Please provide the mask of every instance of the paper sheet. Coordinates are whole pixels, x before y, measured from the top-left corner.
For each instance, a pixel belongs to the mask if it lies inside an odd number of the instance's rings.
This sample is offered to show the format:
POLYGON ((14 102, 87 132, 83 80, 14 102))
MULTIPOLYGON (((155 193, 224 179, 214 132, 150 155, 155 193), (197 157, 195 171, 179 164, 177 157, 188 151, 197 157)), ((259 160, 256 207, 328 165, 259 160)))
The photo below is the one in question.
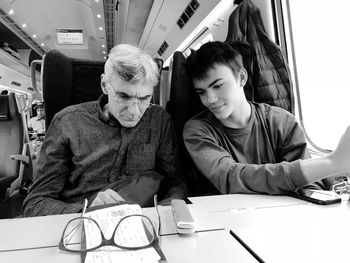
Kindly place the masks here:
MULTIPOLYGON (((88 252, 85 259, 85 263, 112 262, 158 262, 160 256, 153 247, 137 250, 126 250, 111 246, 105 246, 91 252, 88 252)), ((135 204, 124 204, 122 205, 96 210, 88 213, 84 216, 95 219, 98 223, 106 239, 110 239, 117 224, 124 216, 135 214, 142 214, 142 210, 140 206, 135 204)), ((122 233, 123 237, 134 244, 140 243, 140 239, 146 238, 143 231, 139 231, 143 227, 141 221, 137 221, 133 220, 130 225, 130 227, 124 228, 122 233)), ((99 239, 99 232, 92 230, 88 223, 85 227, 86 242, 94 242, 94 240, 99 239)))

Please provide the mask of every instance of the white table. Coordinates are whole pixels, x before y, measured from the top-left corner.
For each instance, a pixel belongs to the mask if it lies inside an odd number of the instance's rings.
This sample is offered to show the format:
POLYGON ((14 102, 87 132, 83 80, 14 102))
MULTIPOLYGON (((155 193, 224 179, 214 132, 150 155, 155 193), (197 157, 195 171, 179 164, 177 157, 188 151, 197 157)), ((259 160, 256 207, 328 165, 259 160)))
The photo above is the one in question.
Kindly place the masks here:
POLYGON ((250 195, 234 195, 230 196, 221 196, 198 198, 190 198, 196 204, 200 204, 212 210, 211 214, 228 229, 232 229, 237 236, 242 240, 258 255, 266 262, 276 263, 303 262, 308 263, 349 262, 349 257, 346 252, 349 251, 349 244, 350 228, 348 227, 350 220, 350 203, 346 201, 339 204, 324 206, 313 204, 300 200, 294 204, 289 203, 288 199, 278 196, 250 195), (215 201, 217 204, 218 209, 215 209, 215 201), (265 199, 265 205, 261 202, 265 199), (249 204, 248 208, 243 206, 249 204), (235 209, 231 204, 235 204, 235 209), (229 199, 230 203, 226 203, 229 199))
MULTIPOLYGON (((20 218, 5 220, 0 220, 0 262, 33 262, 37 263, 44 262, 80 262, 80 256, 59 250, 58 245, 63 229, 68 220, 79 215, 79 214, 64 215, 26 218, 20 218)), ((215 229, 219 224, 210 225, 208 219, 203 219, 202 231, 191 235, 178 235, 175 233, 169 233, 160 237, 160 245, 169 263, 174 262, 238 262, 257 263, 254 257, 232 237, 227 229, 215 229), (207 231, 204 227, 207 222, 207 231)), ((154 208, 144 209, 144 214, 151 215, 154 208)), ((164 207, 162 210, 167 214, 168 209, 164 207)), ((202 211, 199 214, 195 212, 197 219, 202 211)), ((194 206, 191 206, 191 210, 195 211, 194 206)), ((169 222, 169 219, 165 219, 164 222, 169 222)))
POLYGON ((274 196, 270 195, 248 194, 232 194, 228 195, 219 195, 205 196, 193 197, 187 198, 194 204, 200 205, 205 209, 210 212, 217 212, 231 210, 242 210, 254 208, 278 207, 283 206, 292 206, 296 205, 305 204, 305 201, 291 197, 287 196, 274 196))

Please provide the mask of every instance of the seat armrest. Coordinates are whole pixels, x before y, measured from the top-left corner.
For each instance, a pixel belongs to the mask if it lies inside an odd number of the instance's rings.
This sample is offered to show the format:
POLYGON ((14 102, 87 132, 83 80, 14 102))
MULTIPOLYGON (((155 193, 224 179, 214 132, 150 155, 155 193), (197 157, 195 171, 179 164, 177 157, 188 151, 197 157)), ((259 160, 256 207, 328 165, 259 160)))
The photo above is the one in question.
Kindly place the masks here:
POLYGON ((12 155, 10 156, 12 160, 17 160, 23 162, 27 164, 29 164, 29 157, 25 155, 19 154, 15 154, 17 155, 12 155))

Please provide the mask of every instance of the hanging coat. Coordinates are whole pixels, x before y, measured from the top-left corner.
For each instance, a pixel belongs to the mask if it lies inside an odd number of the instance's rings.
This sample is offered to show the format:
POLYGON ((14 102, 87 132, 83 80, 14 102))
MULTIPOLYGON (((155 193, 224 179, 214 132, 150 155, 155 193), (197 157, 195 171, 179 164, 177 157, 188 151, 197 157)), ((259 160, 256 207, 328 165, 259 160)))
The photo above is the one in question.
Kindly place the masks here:
POLYGON ((242 54, 245 67, 248 73, 248 80, 244 88, 247 99, 252 101, 265 103, 283 108, 294 114, 294 101, 291 78, 289 68, 280 48, 274 41, 272 41, 266 32, 261 18, 259 9, 249 0, 243 0, 232 13, 229 18, 228 34, 225 41, 242 54))

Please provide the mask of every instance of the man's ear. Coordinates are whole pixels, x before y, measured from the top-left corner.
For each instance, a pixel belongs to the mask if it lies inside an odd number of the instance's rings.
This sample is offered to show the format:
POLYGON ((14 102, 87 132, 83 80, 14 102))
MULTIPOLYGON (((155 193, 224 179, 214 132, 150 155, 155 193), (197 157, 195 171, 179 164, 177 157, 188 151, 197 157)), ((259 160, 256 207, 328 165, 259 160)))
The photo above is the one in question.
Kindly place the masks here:
POLYGON ((108 94, 106 87, 106 83, 105 78, 103 73, 101 76, 101 88, 104 94, 108 94))
POLYGON ((247 81, 248 77, 247 70, 246 72, 245 68, 242 68, 239 73, 240 84, 243 88, 244 87, 247 81))

